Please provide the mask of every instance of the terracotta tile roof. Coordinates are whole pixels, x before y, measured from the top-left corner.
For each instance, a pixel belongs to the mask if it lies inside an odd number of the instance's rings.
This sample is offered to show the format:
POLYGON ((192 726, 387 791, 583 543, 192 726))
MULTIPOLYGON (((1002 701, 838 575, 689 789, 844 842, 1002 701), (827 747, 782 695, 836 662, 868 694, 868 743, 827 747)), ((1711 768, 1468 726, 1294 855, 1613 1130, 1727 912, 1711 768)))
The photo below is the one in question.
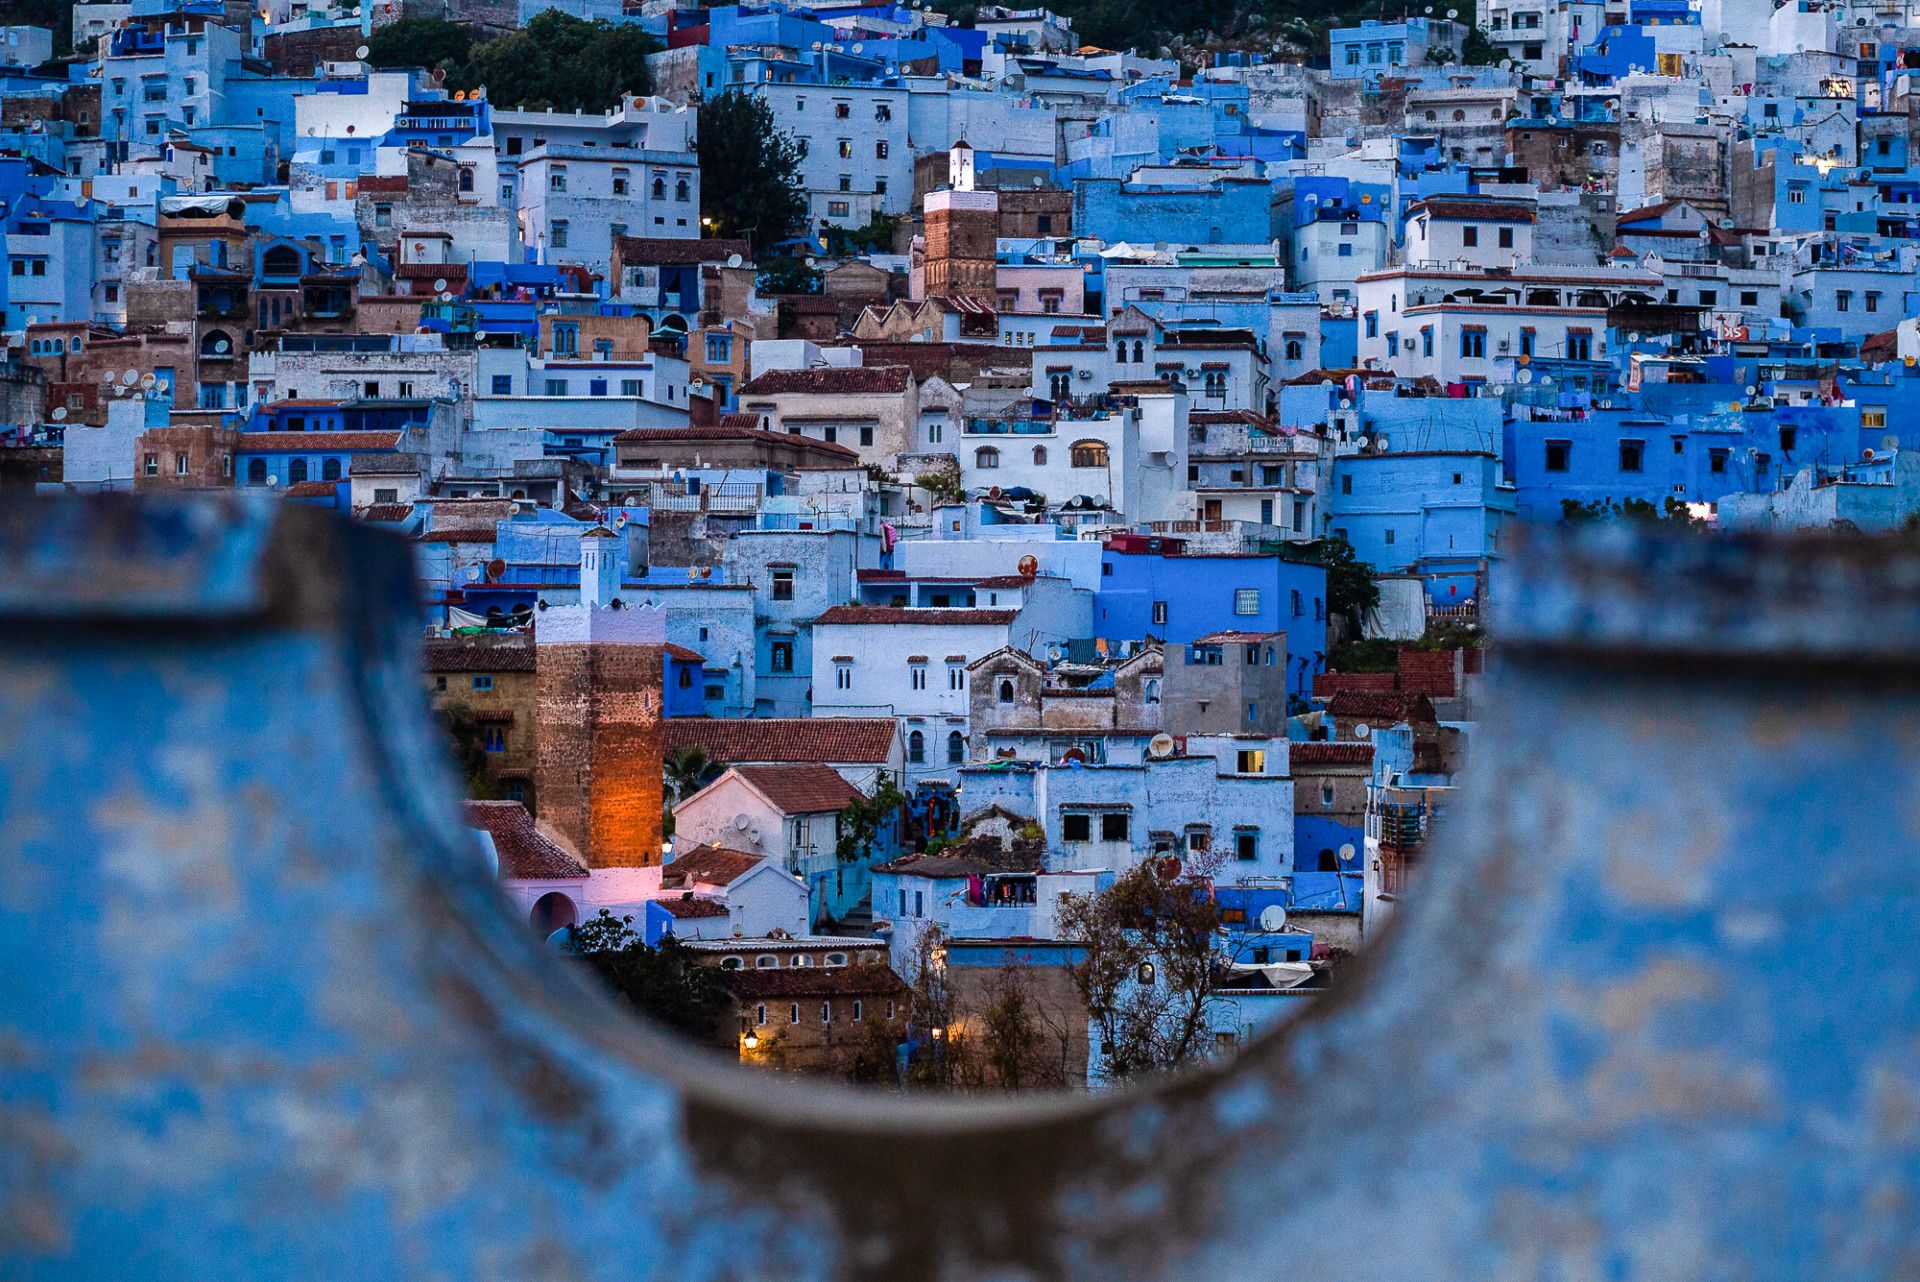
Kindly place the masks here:
POLYGON ((1289 763, 1291 768, 1319 765, 1370 765, 1375 749, 1369 744, 1342 742, 1308 742, 1290 744, 1289 749, 1289 763))
POLYGON ((336 494, 340 481, 310 480, 290 485, 283 492, 286 497, 330 497, 336 494))
POLYGON ((737 999, 752 1000, 770 997, 829 997, 841 995, 898 995, 908 992, 908 985, 884 963, 841 967, 823 967, 819 966, 757 970, 740 969, 721 972, 724 985, 737 999))
POLYGON ((816 618, 815 624, 882 624, 1007 625, 1014 620, 1018 612, 1013 610, 954 608, 917 608, 843 605, 831 607, 816 618))
POLYGON ((785 814, 811 814, 840 811, 862 795, 829 766, 822 764, 763 764, 733 767, 731 772, 738 775, 785 814))
POLYGON ((540 832, 523 805, 516 801, 466 801, 464 805, 468 826, 490 833, 499 857, 501 877, 519 879, 585 878, 589 872, 581 860, 540 832))
POLYGON ((242 453, 288 453, 362 451, 390 451, 397 448, 401 432, 354 431, 318 432, 251 432, 239 434, 236 450, 242 453))
POLYGON ((1285 634, 1281 632, 1218 631, 1199 638, 1193 644, 1239 644, 1263 642, 1285 634))
POLYGON ((687 647, 673 643, 667 643, 664 648, 668 654, 688 662, 704 663, 704 655, 687 647))
POLYGON ((748 264, 754 260, 750 242, 743 239, 713 238, 666 238, 621 236, 616 239, 614 253, 624 265, 691 265, 707 263, 723 263, 736 253, 748 264))
POLYGON ((761 856, 708 844, 701 844, 679 854, 662 868, 660 885, 664 889, 677 889, 696 884, 727 885, 759 866, 763 861, 761 856))
POLYGON ((801 370, 777 370, 761 374, 739 389, 740 395, 768 395, 788 393, 853 394, 902 393, 908 388, 912 372, 904 366, 861 367, 847 368, 824 367, 801 370))
POLYGON ((995 871, 992 866, 981 860, 961 856, 912 854, 874 867, 871 872, 939 878, 953 878, 985 874, 995 871))
POLYGON ((1397 721, 1414 719, 1433 721, 1435 717, 1431 701, 1422 695, 1391 691, 1342 690, 1333 695, 1328 704, 1327 713, 1338 718, 1355 717, 1397 721))
POLYGON ((685 428, 650 428, 630 429, 617 434, 613 439, 618 443, 708 443, 718 441, 742 441, 774 444, 850 460, 858 457, 856 452, 846 447, 794 434, 770 432, 756 427, 731 427, 722 424, 710 426, 692 426, 685 428))
POLYGON ((712 760, 725 764, 745 763, 886 764, 898 730, 893 718, 669 718, 665 724, 665 747, 669 753, 696 746, 712 760))
POLYGON ((678 898, 663 898, 653 901, 663 910, 677 919, 723 918, 729 915, 728 906, 717 899, 689 894, 678 898))
POLYGON ((1449 219, 1483 219, 1497 221, 1532 223, 1536 217, 1534 209, 1524 205, 1446 196, 1434 196, 1413 205, 1409 210, 1410 214, 1424 210, 1436 218, 1449 219))
POLYGON ((506 642, 478 638, 471 640, 433 640, 424 645, 424 666, 427 673, 531 673, 536 671, 535 649, 531 643, 517 638, 506 642))
POLYGON ((413 505, 409 503, 372 503, 359 508, 355 514, 362 519, 371 522, 397 522, 407 519, 413 511, 413 505))

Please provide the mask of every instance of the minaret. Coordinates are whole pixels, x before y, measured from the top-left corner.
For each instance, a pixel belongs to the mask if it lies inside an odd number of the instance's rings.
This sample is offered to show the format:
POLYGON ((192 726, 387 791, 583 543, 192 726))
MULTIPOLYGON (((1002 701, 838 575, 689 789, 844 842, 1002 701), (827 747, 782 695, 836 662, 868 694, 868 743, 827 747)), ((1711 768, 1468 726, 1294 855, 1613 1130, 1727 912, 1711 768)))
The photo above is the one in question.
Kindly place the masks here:
POLYGON ((616 902, 633 897, 622 888, 624 871, 654 867, 661 862, 662 813, 664 617, 657 609, 636 609, 620 601, 623 544, 619 534, 597 526, 580 538, 580 604, 548 607, 536 612, 537 735, 536 794, 540 820, 573 847, 593 872, 590 901, 616 902))

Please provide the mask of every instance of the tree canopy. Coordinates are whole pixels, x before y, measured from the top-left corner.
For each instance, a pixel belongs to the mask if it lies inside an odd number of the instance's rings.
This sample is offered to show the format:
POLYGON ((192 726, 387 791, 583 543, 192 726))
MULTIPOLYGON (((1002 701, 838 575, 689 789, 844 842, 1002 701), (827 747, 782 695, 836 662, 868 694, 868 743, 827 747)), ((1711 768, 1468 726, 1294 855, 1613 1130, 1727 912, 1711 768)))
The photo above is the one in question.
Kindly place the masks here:
POLYGON ((808 202, 800 185, 800 145, 776 128, 771 110, 766 100, 731 89, 701 105, 698 137, 703 221, 710 236, 746 237, 759 249, 805 232, 808 202))
POLYGON ((485 88, 488 99, 499 106, 559 110, 606 111, 618 106, 624 92, 642 96, 652 89, 646 57, 660 48, 656 40, 638 25, 582 20, 549 8, 532 19, 523 29, 480 43, 462 25, 431 18, 405 19, 378 30, 370 41, 368 61, 380 67, 420 66, 446 69, 445 87, 453 91, 485 88))
POLYGON ((729 1007, 729 998, 717 969, 699 964, 693 951, 671 935, 663 938, 658 948, 648 947, 632 928, 632 916, 616 918, 605 910, 573 930, 572 951, 596 971, 602 980, 633 1007, 672 1029, 699 1040, 711 1040, 729 1007))
POLYGON ((1314 545, 1316 558, 1326 573, 1329 615, 1346 617, 1356 633, 1360 631, 1368 614, 1379 606, 1379 590, 1370 565, 1358 559, 1350 542, 1338 535, 1330 535, 1314 545))

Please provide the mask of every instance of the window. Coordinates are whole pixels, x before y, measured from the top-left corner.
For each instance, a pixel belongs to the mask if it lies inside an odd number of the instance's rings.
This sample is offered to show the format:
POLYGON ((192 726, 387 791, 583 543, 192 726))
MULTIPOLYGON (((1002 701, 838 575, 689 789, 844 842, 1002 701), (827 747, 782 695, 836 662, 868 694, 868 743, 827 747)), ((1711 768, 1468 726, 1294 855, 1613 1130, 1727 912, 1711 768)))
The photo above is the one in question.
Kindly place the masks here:
POLYGON ((778 601, 793 601, 795 596, 794 587, 795 569, 790 566, 776 566, 771 568, 771 599, 778 601))
POLYGON ((1104 468, 1108 466, 1108 450, 1104 443, 1093 440, 1083 440, 1072 444, 1070 455, 1070 463, 1073 468, 1104 468))
POLYGON ((1848 312, 1851 308, 1853 295, 1851 290, 1841 290, 1836 292, 1836 307, 1839 312, 1848 312))
POLYGON ((569 389, 568 380, 563 378, 547 378, 545 382, 545 395, 552 397, 563 397, 568 395, 569 389))
POLYGON ((1422 327, 1420 331, 1421 341, 1421 352, 1423 357, 1430 358, 1434 355, 1434 333, 1432 325, 1422 327))
POLYGON ((796 1026, 800 1021, 800 1010, 798 1002, 790 1003, 789 1018, 789 1023, 796 1026))
POLYGON ((1503 227, 1498 230, 1498 247, 1505 249, 1514 248, 1514 237, 1513 228, 1503 227))
POLYGON ((159 469, 157 453, 147 453, 144 457, 144 471, 146 476, 157 476, 159 469))
POLYGON ((494 690, 494 676, 490 674, 474 674, 471 679, 471 688, 476 691, 486 692, 494 690))
POLYGON ((565 192, 567 188, 567 170, 562 166, 554 166, 550 172, 549 189, 555 192, 565 192))
POLYGON ((506 746, 504 728, 494 723, 483 728, 483 742, 485 751, 492 753, 504 752, 506 746))
POLYGON ((1000 457, 998 450, 992 447, 984 447, 977 450, 975 456, 975 465, 977 469, 994 469, 999 467, 1000 457))
POLYGON ((1462 244, 1466 247, 1478 247, 1478 226, 1468 225, 1462 228, 1462 244))
POLYGON ((952 764, 964 764, 966 757, 965 737, 960 731, 954 730, 949 732, 947 743, 947 763, 952 764))
POLYGON ((1779 430, 1779 442, 1781 451, 1788 454, 1795 449, 1797 444, 1797 427, 1791 426, 1782 426, 1779 430))
POLYGON ((1260 610, 1260 594, 1258 589, 1241 588, 1234 591, 1233 606, 1235 616, 1257 616, 1260 610))
POLYGON ((1480 359, 1485 357, 1486 332, 1484 328, 1469 328, 1462 331, 1460 341, 1460 356, 1464 358, 1480 359))
POLYGON ((1258 860, 1258 842, 1259 834, 1257 829, 1237 829, 1234 834, 1235 842, 1235 858, 1246 863, 1258 860))
POLYGON ((550 243, 553 248, 564 248, 568 247, 569 223, 565 220, 556 220, 551 225, 551 232, 550 243))
POLYGON ((966 689, 965 670, 959 663, 950 662, 948 670, 949 676, 949 691, 962 691, 966 689))
POLYGON ((495 396, 508 396, 512 394, 513 388, 513 380, 511 375, 505 374, 496 374, 491 377, 491 394, 495 396))
POLYGON ((852 1004, 852 1017, 855 1022, 859 1022, 864 1021, 864 1008, 862 1000, 855 998, 852 1004))
POLYGON ((1710 472, 1715 475, 1723 475, 1726 471, 1730 450, 1723 448, 1709 450, 1709 460, 1710 472))
POLYGON ((1164 601, 1153 601, 1151 609, 1151 620, 1154 625, 1165 625, 1168 621, 1168 603, 1164 601))
POLYGON ((1879 310, 1882 297, 1881 291, 1867 291, 1864 295, 1865 311, 1869 313, 1875 313, 1879 310))
POLYGON ((267 468, 264 460, 256 458, 249 461, 247 472, 247 480, 249 485, 264 485, 267 480, 267 468))
POLYGON ((916 764, 925 764, 925 737, 923 732, 919 730, 912 730, 908 736, 907 755, 909 763, 916 764))
POLYGON ((706 359, 709 364, 725 364, 730 362, 732 337, 730 333, 708 334, 705 341, 706 359))
POLYGON ((832 1012, 831 1003, 823 1001, 820 1008, 820 1021, 824 1024, 832 1023, 832 1012))
POLYGON ((1092 815, 1083 813, 1068 813, 1062 815, 1062 841, 1070 843, 1086 843, 1092 841, 1092 815))
POLYGON ((1123 842, 1129 840, 1129 815, 1123 812, 1102 814, 1100 829, 1102 842, 1123 842))
POLYGON ((1641 473, 1643 469, 1645 442, 1640 440, 1623 439, 1619 443, 1619 470, 1623 473, 1641 473))
POLYGON ((1569 470, 1571 447, 1571 441, 1546 441, 1545 446, 1545 471, 1563 474, 1569 470))
POLYGON ((875 148, 875 156, 879 159, 886 159, 889 155, 889 143, 884 140, 876 141, 875 148))
POLYGON ((1264 774, 1265 751, 1260 749, 1251 750, 1240 750, 1237 754, 1236 771, 1242 774, 1264 774))
POLYGON ((926 665, 922 662, 910 663, 910 688, 914 690, 926 690, 926 665))
POLYGON ((1742 307, 1750 307, 1757 306, 1759 301, 1758 291, 1752 290, 1740 292, 1740 303, 1742 307))
POLYGON ((850 664, 841 663, 836 666, 836 688, 840 690, 850 690, 852 683, 852 668, 850 664))
POLYGON ((793 643, 789 641, 774 641, 770 646, 771 670, 776 673, 791 673, 793 669, 793 643))
POLYGON ((846 119, 850 117, 850 103, 845 101, 839 101, 835 103, 834 116, 838 119, 846 119))
POLYGON ((288 485, 295 485, 303 483, 308 479, 308 461, 304 458, 293 458, 288 467, 288 485))

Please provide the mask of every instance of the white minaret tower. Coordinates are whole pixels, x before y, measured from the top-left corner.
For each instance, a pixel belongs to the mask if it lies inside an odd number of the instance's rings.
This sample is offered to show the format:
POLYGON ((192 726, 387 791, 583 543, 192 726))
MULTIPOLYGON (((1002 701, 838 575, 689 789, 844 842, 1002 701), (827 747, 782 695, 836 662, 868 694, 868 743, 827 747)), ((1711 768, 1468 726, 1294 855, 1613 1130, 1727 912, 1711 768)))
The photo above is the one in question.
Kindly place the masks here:
POLYGON ((580 537, 581 604, 590 609, 606 609, 621 587, 623 541, 619 535, 604 526, 595 526, 580 537))
POLYGON ((976 184, 976 175, 974 151, 965 140, 957 140, 950 149, 950 188, 956 191, 974 191, 976 184))

